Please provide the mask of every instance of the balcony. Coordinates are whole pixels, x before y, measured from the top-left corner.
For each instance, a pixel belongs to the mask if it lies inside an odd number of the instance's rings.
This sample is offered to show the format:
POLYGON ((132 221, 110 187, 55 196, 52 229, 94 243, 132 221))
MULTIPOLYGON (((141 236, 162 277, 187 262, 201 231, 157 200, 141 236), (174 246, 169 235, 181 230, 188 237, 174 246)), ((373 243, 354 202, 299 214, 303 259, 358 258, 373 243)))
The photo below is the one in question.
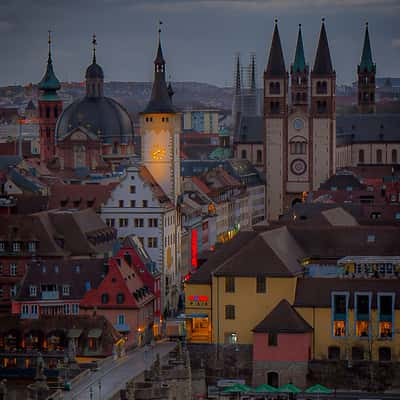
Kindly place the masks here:
POLYGON ((59 298, 59 292, 57 291, 42 291, 41 295, 41 299, 44 300, 58 300, 59 298))

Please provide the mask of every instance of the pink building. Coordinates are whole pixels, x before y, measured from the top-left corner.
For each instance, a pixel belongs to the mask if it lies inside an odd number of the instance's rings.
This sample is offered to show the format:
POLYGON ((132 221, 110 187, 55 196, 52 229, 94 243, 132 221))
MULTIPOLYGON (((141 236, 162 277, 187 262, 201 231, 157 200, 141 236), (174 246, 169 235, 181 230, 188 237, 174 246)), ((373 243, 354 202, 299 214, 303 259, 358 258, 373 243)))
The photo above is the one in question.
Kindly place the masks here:
POLYGON ((306 384, 305 379, 308 366, 308 362, 311 357, 312 333, 312 328, 296 311, 286 300, 282 300, 253 330, 253 380, 255 385, 266 383, 276 387, 289 383, 302 387, 306 384))

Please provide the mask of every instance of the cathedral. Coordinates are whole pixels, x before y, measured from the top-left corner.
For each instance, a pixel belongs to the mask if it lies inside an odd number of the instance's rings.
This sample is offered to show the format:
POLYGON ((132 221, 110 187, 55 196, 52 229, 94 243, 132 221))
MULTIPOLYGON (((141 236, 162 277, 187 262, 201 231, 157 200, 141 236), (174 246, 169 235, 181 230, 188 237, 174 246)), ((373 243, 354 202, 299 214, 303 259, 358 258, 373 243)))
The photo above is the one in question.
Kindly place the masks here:
POLYGON ((267 192, 267 210, 268 220, 276 220, 294 201, 300 201, 303 193, 318 188, 320 184, 335 172, 336 126, 335 103, 336 76, 332 63, 324 21, 323 20, 314 64, 311 73, 305 58, 302 38, 301 25, 299 29, 295 56, 290 68, 290 76, 286 69, 277 22, 275 26, 267 66, 264 73, 264 106, 267 192))
POLYGON ((62 87, 54 72, 51 51, 51 39, 49 35, 49 45, 48 60, 45 74, 38 87, 41 92, 38 103, 40 122, 40 152, 41 162, 57 168, 74 170, 78 168, 96 169, 114 167, 124 159, 128 159, 134 155, 133 139, 134 135, 132 120, 123 106, 111 98, 104 96, 104 74, 101 66, 96 63, 96 40, 93 36, 93 50, 92 63, 87 68, 85 77, 86 83, 86 92, 84 97, 76 100, 63 110, 63 104, 57 92, 62 87))

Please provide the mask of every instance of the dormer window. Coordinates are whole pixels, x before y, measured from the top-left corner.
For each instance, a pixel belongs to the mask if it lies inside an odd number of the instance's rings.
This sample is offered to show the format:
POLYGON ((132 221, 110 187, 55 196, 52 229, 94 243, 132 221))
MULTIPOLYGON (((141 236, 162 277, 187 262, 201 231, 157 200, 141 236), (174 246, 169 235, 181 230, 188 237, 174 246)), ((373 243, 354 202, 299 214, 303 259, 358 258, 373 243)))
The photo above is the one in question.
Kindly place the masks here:
POLYGON ((21 248, 20 242, 15 241, 14 243, 13 241, 13 252, 18 252, 22 249, 21 248))

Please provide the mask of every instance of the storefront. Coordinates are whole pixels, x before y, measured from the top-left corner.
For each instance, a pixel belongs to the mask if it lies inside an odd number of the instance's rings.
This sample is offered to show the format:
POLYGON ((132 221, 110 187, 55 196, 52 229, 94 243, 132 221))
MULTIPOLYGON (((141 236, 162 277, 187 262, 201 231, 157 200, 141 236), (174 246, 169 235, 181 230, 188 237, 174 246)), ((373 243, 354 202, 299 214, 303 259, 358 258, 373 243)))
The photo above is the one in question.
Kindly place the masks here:
POLYGON ((183 316, 185 319, 186 323, 187 341, 194 343, 211 343, 211 321, 208 314, 198 313, 194 313, 192 314, 184 314, 183 316))

